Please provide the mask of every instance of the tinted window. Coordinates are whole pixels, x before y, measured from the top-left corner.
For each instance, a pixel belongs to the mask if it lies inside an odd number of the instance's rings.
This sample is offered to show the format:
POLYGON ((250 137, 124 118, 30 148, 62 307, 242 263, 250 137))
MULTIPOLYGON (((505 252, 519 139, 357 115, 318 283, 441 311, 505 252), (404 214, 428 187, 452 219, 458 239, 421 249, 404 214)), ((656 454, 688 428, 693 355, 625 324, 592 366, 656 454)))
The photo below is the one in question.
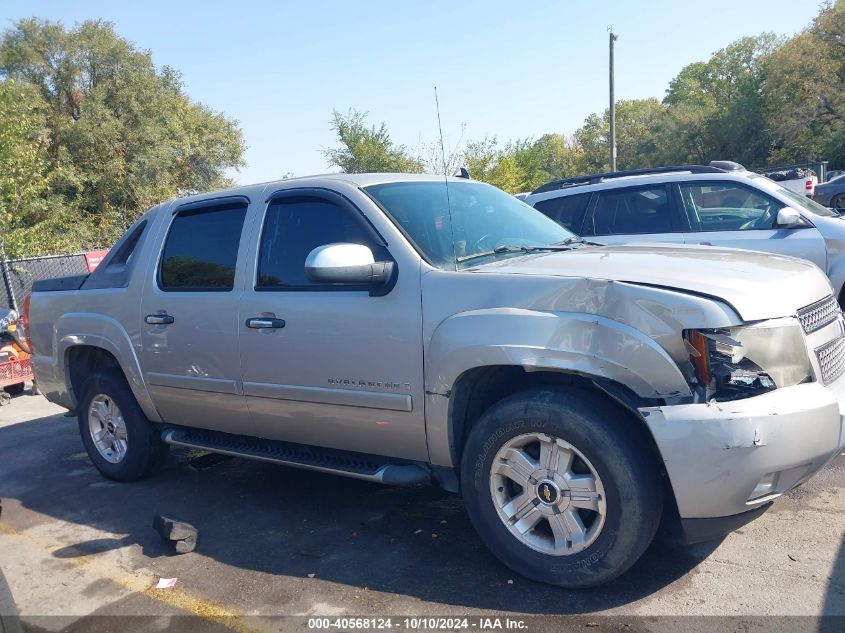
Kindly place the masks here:
POLYGON ((485 263, 482 258, 512 257, 515 253, 493 252, 499 246, 536 246, 557 243, 569 238, 572 234, 530 206, 494 187, 479 182, 450 182, 447 190, 444 182, 396 182, 370 186, 365 189, 387 212, 430 263, 446 268, 455 266, 455 256, 459 263, 465 258, 472 258, 468 265, 485 263))
POLYGON ((766 229, 773 229, 776 219, 777 213, 783 205, 753 189, 733 182, 706 182, 680 185, 681 195, 690 218, 691 227, 697 231, 728 231, 766 229))
POLYGON ((233 289, 238 247, 247 207, 243 206, 237 208, 217 209, 177 215, 172 224, 165 245, 162 260, 160 285, 163 289, 176 290, 194 290, 225 291, 233 289))
POLYGON ((261 240, 257 288, 297 288, 314 286, 326 289, 326 284, 315 284, 307 279, 305 272, 305 261, 308 254, 318 246, 334 243, 351 243, 369 246, 377 262, 390 259, 385 247, 379 243, 376 234, 359 213, 322 199, 302 197, 284 199, 271 204, 268 209, 261 240))
POLYGON ((620 189, 599 192, 598 198, 592 219, 591 227, 594 235, 635 234, 670 233, 679 230, 673 225, 672 216, 673 212, 666 186, 620 189))
POLYGON ((574 232, 580 232, 583 217, 590 199, 591 193, 586 194, 572 195, 548 199, 540 201, 534 204, 534 207, 559 224, 574 232))

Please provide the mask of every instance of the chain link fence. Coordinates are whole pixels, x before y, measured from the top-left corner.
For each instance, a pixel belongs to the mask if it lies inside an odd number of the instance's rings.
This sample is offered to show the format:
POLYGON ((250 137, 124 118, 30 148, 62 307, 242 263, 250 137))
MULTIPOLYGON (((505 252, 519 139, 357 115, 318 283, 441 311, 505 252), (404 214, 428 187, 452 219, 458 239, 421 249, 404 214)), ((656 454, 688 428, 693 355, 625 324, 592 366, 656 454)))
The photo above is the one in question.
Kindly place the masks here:
POLYGON ((1 262, 2 268, 2 292, 0 292, 0 307, 11 308, 20 310, 23 299, 31 290, 33 282, 40 280, 74 275, 85 274, 89 272, 84 252, 75 254, 55 255, 8 260, 1 262))

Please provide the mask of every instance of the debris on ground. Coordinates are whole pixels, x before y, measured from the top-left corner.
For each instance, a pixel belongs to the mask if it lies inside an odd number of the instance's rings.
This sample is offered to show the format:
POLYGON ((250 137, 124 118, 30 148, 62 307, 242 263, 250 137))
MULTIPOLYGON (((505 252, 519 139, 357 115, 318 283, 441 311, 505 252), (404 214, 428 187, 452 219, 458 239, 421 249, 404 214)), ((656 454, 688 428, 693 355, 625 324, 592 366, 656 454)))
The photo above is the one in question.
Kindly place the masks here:
POLYGON ((197 545, 198 533, 197 529, 189 523, 161 515, 155 515, 153 523, 153 527, 159 534, 163 540, 171 542, 175 549, 176 553, 182 554, 194 551, 197 545))
POLYGON ((160 578, 155 588, 159 590, 164 589, 174 588, 177 582, 177 578, 160 578))

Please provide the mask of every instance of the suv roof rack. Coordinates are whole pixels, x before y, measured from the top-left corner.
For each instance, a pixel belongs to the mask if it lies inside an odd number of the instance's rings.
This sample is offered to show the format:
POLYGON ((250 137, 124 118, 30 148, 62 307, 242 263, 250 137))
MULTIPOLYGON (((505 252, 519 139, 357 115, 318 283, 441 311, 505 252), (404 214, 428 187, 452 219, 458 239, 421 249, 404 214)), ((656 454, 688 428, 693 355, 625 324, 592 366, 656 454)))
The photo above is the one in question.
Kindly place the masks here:
MULTIPOLYGON (((700 165, 689 165, 634 169, 612 172, 555 180, 540 186, 531 193, 535 194, 560 189, 598 183, 611 179, 656 174, 679 172, 694 173, 724 173, 735 169, 729 169, 712 163, 708 166, 700 165)), ((714 163, 725 163, 722 161, 714 161, 714 163)))

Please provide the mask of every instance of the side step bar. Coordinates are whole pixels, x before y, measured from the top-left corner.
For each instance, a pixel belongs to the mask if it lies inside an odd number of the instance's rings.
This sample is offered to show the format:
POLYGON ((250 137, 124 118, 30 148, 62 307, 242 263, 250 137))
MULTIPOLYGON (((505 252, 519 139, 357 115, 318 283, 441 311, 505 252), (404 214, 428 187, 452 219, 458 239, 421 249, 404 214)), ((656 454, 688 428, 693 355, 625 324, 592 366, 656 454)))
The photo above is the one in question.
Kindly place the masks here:
POLYGON ((298 468, 307 469, 391 485, 404 486, 424 485, 432 483, 432 473, 422 465, 404 461, 384 462, 386 458, 359 453, 230 434, 215 431, 169 427, 162 432, 162 439, 166 444, 206 450, 211 452, 276 463, 298 468))

